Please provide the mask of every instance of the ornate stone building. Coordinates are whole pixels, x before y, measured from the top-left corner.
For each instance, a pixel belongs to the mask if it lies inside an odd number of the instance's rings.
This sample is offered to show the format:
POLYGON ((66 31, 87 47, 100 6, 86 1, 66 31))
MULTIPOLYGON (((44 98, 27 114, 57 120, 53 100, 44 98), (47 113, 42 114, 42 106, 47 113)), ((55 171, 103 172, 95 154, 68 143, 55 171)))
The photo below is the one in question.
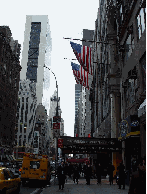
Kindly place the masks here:
POLYGON ((13 40, 10 28, 7 26, 0 26, 0 78, 0 127, 0 143, 2 147, 4 147, 8 146, 10 149, 7 150, 11 153, 12 153, 13 143, 14 145, 15 131, 16 115, 19 85, 20 75, 21 68, 19 60, 20 52, 20 45, 17 40, 13 40))

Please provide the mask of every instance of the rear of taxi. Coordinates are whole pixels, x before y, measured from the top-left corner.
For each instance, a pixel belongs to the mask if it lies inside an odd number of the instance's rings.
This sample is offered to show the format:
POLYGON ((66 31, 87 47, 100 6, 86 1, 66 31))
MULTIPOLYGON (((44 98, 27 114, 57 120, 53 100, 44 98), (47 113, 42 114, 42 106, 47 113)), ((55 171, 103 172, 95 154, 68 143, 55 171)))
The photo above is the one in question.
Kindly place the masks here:
POLYGON ((22 166, 21 177, 22 184, 23 186, 25 185, 27 181, 35 182, 38 181, 44 183, 46 183, 48 180, 48 168, 47 164, 48 166, 47 159, 45 158, 34 158, 32 159, 29 154, 28 156, 24 157, 22 166))

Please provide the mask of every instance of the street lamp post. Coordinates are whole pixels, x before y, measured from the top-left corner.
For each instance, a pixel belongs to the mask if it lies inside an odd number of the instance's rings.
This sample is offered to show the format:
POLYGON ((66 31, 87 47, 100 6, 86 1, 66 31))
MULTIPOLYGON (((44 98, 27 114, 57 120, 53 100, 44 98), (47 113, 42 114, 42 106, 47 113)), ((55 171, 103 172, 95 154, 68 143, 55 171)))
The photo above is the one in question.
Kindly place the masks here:
MULTIPOLYGON (((55 170, 56 171, 54 172, 57 172, 57 168, 58 154, 58 139, 57 135, 59 134, 56 134, 55 138, 54 136, 55 140, 55 145, 56 143, 55 150, 55 170)), ((57 104, 56 115, 58 119, 58 86, 55 74, 52 72, 50 68, 46 67, 44 63, 44 67, 45 67, 50 70, 54 76, 56 81, 57 95, 57 104)), ((55 178, 54 183, 55 185, 56 175, 56 174, 57 173, 55 173, 55 178)))

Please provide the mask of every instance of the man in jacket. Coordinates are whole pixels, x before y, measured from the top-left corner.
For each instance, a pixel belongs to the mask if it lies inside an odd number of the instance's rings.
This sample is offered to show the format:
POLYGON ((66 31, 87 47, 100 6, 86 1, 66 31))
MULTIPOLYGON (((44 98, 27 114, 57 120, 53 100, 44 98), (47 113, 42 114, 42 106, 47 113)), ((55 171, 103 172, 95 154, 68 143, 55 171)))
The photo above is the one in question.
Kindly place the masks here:
POLYGON ((97 184, 101 184, 101 180, 102 168, 100 164, 100 162, 97 166, 96 170, 97 180, 97 184))
POLYGON ((90 179, 92 172, 92 170, 90 165, 89 163, 86 167, 85 171, 86 181, 87 183, 85 184, 90 185, 90 179))
POLYGON ((60 189, 63 190, 65 182, 65 169, 63 161, 60 166, 59 166, 57 171, 59 183, 59 191, 60 189), (61 187, 62 185, 62 189, 61 187))
POLYGON ((79 168, 77 164, 74 165, 73 179, 73 180, 75 184, 75 178, 78 185, 79 173, 79 168))
POLYGON ((110 163, 108 167, 109 181, 111 186, 111 182, 113 185, 113 172, 115 169, 115 167, 110 163))
POLYGON ((117 169, 119 172, 119 189, 121 189, 121 185, 123 185, 123 189, 125 189, 125 165, 124 167, 123 162, 124 161, 120 162, 120 164, 117 169))

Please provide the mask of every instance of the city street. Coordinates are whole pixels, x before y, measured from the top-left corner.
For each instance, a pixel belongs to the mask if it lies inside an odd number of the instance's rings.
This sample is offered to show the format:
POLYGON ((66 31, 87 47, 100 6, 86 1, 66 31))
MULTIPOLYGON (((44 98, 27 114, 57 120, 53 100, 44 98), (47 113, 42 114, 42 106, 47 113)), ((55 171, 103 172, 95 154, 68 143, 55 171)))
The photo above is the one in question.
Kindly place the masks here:
POLYGON ((73 180, 69 178, 68 178, 66 183, 65 184, 64 190, 59 190, 59 186, 56 184, 54 184, 54 180, 52 176, 51 182, 51 186, 41 187, 42 186, 35 183, 36 184, 31 184, 27 183, 25 187, 23 187, 21 186, 20 194, 46 194, 51 193, 49 194, 60 193, 66 193, 73 194, 77 193, 80 194, 82 193, 87 194, 91 193, 92 194, 104 194, 102 193, 109 194, 111 193, 116 194, 128 194, 129 187, 126 184, 125 189, 126 190, 121 189, 121 190, 118 189, 118 185, 115 183, 115 179, 113 185, 109 185, 109 180, 107 179, 102 179, 102 183, 101 185, 97 185, 97 180, 95 179, 91 179, 90 184, 91 185, 86 185, 86 180, 83 178, 81 178, 80 177, 78 185, 77 183, 73 183, 73 180))
POLYGON ((118 189, 118 185, 115 183, 115 179, 114 181, 114 185, 109 185, 109 183, 108 179, 102 179, 102 183, 101 185, 97 185, 97 180, 95 179, 91 179, 90 185, 86 185, 86 180, 84 179, 79 179, 79 181, 78 185, 73 183, 72 179, 68 179, 67 182, 66 184, 65 182, 65 187, 63 191, 61 189, 59 192, 59 186, 57 185, 51 185, 51 187, 45 187, 41 193, 41 194, 45 194, 49 193, 53 194, 54 193, 63 193, 76 194, 74 193, 81 194, 81 193, 88 194, 104 194, 102 193, 108 194, 106 193, 111 194, 109 193, 117 194, 121 193, 122 194, 127 194, 128 192, 129 187, 127 185, 124 191, 123 189, 120 190, 118 189))

